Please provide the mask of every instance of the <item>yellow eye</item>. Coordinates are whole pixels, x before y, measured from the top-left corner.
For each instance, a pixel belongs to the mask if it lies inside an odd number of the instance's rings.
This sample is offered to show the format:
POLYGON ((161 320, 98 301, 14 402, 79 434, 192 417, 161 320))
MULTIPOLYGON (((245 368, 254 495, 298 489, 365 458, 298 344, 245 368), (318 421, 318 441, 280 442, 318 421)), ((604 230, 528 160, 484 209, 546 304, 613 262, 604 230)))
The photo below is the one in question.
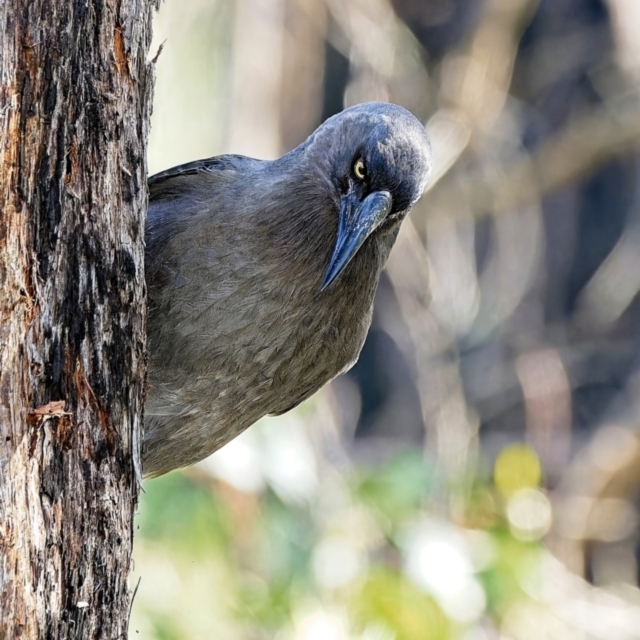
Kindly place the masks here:
POLYGON ((356 178, 360 180, 364 180, 366 176, 366 171, 364 161, 360 159, 355 162, 353 166, 353 171, 356 178))

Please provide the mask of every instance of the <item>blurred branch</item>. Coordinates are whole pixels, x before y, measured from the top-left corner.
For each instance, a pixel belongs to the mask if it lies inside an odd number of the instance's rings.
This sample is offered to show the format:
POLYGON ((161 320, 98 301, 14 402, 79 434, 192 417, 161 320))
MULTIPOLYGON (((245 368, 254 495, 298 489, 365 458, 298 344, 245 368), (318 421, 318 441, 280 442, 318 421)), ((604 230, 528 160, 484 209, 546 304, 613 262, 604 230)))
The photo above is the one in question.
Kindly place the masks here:
POLYGON ((610 100, 602 107, 574 120, 563 134, 541 146, 540 150, 532 157, 533 170, 538 184, 539 194, 545 194, 579 179, 622 153, 629 153, 640 148, 640 106, 639 95, 627 98, 610 100))
POLYGON ((584 574, 587 547, 596 543, 609 543, 620 542, 633 537, 638 523, 638 513, 634 498, 640 486, 640 441, 636 427, 606 425, 596 431, 586 445, 582 447, 564 473, 553 495, 554 515, 554 528, 547 540, 548 546, 565 565, 577 574, 584 574))
POLYGON ((469 470, 473 469, 478 423, 476 416, 466 405, 457 361, 448 351, 453 345, 454 336, 439 323, 431 311, 429 293, 433 288, 429 281, 432 271, 426 251, 411 221, 407 219, 401 229, 396 246, 387 263, 387 271, 393 286, 404 322, 411 338, 411 345, 396 338, 396 342, 416 368, 416 382, 427 436, 425 444, 427 453, 442 474, 436 473, 444 482, 434 494, 444 502, 448 500, 450 512, 455 514, 463 502, 469 470))
POLYGON ((544 196, 586 175, 623 153, 629 153, 640 148, 640 100, 638 95, 630 95, 608 101, 605 105, 594 109, 583 115, 575 117, 562 133, 544 143, 530 156, 524 154, 516 160, 505 158, 497 167, 493 167, 490 175, 481 170, 476 170, 462 177, 458 172, 443 180, 426 196, 431 211, 439 215, 455 215, 460 210, 471 213, 477 217, 508 212, 536 203, 544 196))
POLYGON ((537 5, 539 0, 487 0, 482 19, 472 38, 466 55, 456 51, 443 60, 439 101, 449 107, 464 113, 473 127, 475 135, 491 129, 502 113, 508 94, 521 35, 537 5))
POLYGON ((368 100, 386 100, 401 104, 418 115, 424 111, 424 94, 429 85, 430 78, 421 58, 420 46, 407 26, 398 18, 387 0, 355 0, 345 3, 338 0, 325 0, 328 10, 341 32, 338 37, 330 31, 329 36, 335 46, 349 58, 351 67, 351 78, 345 94, 345 105, 349 105, 368 100), (416 92, 416 86, 424 89, 416 92))

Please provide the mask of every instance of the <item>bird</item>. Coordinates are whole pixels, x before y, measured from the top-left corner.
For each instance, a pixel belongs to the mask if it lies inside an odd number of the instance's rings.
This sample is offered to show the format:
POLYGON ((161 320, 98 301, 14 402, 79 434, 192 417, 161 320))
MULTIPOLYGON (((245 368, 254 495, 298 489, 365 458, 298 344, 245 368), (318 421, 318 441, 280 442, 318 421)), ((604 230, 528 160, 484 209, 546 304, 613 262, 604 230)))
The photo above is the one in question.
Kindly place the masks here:
POLYGON ((155 477, 204 459, 265 415, 279 415, 291 410, 356 362, 371 322, 373 302, 380 275, 404 218, 424 191, 432 165, 431 145, 424 126, 413 114, 396 104, 373 102, 352 106, 326 120, 298 147, 275 160, 260 160, 238 155, 225 155, 183 164, 148 178, 149 201, 145 240, 145 274, 148 304, 148 379, 145 409, 142 467, 143 477, 155 477))

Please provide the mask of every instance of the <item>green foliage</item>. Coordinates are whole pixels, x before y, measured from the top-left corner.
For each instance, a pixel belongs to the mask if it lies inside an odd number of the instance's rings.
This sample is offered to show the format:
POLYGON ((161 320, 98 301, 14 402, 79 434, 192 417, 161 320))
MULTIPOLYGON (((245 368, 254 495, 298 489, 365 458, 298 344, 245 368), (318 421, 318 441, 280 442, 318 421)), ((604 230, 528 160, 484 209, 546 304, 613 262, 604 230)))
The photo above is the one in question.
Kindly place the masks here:
MULTIPOLYGON (((363 470, 322 485, 316 498, 301 504, 287 504, 270 488, 258 495, 245 494, 204 474, 174 473, 147 484, 141 498, 136 549, 136 569, 143 579, 134 608, 132 629, 143 629, 145 639, 170 640, 223 637, 227 640, 304 640, 321 637, 331 640, 457 640, 478 623, 497 629, 510 608, 529 598, 522 586, 523 577, 541 554, 540 542, 523 542, 513 535, 504 511, 509 500, 489 481, 477 477, 465 495, 463 512, 457 509, 457 522, 441 518, 433 523, 436 485, 434 472, 419 453, 404 453, 380 467, 363 470), (456 541, 480 536, 491 552, 469 576, 461 575, 482 596, 479 610, 468 619, 464 619, 466 594, 461 590, 457 607, 451 605, 451 594, 441 593, 432 573, 443 569, 426 564, 406 546, 407 533, 418 527, 417 547, 422 536, 438 535, 437 544, 455 547, 456 541), (353 574, 327 584, 318 572, 318 549, 324 541, 336 539, 352 553, 345 559, 337 558, 337 568, 360 557, 353 574), (168 573, 172 581, 154 578, 168 573), (422 570, 426 580, 415 580, 422 570)), ((471 543, 459 565, 473 567, 477 544, 471 543)))
POLYGON ((368 506, 387 527, 393 527, 413 517, 424 502, 428 495, 431 484, 432 476, 421 454, 416 452, 408 452, 391 459, 383 468, 360 472, 355 480, 353 491, 355 499, 368 506))
POLYGON ((488 608, 497 618, 501 618, 504 613, 517 601, 526 598, 521 586, 522 577, 526 572, 532 560, 534 561, 540 554, 539 544, 526 543, 513 538, 505 526, 492 531, 492 538, 498 551, 493 563, 479 575, 487 594, 488 608))
POLYGON ((363 629, 372 623, 381 624, 395 633, 396 640, 448 640, 451 636, 451 625, 434 600, 405 579, 399 572, 383 567, 377 567, 371 571, 353 602, 353 613, 358 625, 363 629))
POLYGON ((191 480, 182 474, 176 473, 167 475, 145 485, 145 492, 142 496, 137 521, 140 537, 150 541, 161 541, 178 549, 188 549, 189 554, 208 553, 214 549, 222 551, 231 546, 233 537, 232 522, 228 507, 207 488, 191 480))

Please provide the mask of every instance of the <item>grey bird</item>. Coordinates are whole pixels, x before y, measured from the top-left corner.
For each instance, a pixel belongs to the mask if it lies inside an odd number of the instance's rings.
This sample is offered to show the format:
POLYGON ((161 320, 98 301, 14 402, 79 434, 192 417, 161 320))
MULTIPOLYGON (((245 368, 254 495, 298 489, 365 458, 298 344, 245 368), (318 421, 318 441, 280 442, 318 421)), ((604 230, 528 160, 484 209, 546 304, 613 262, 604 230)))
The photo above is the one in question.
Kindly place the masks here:
POLYGON ((412 114, 395 104, 368 103, 351 107, 327 120, 300 146, 275 161, 263 161, 235 155, 220 156, 175 167, 150 177, 145 263, 148 298, 148 339, 149 367, 143 452, 143 475, 157 476, 204 459, 266 414, 277 415, 292 409, 330 380, 351 367, 357 359, 371 321, 373 301, 379 278, 404 217, 423 192, 431 167, 430 143, 424 128, 412 114))

